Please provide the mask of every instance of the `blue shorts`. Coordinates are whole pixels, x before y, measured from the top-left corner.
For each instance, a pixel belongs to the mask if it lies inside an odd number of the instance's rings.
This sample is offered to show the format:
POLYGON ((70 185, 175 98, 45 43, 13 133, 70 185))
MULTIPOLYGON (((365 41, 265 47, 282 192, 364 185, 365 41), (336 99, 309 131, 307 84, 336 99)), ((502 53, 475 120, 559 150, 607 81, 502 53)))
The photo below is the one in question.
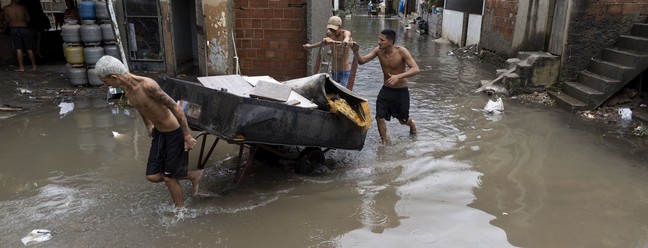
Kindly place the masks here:
POLYGON ((344 71, 333 71, 332 73, 331 71, 333 80, 334 80, 345 87, 347 87, 349 78, 350 78, 350 70, 346 70, 344 71))
POLYGON ((154 129, 152 133, 152 143, 148 159, 146 175, 152 175, 162 173, 165 177, 176 178, 183 178, 187 176, 188 168, 188 152, 184 150, 184 136, 182 130, 180 128, 169 132, 160 132, 154 129))

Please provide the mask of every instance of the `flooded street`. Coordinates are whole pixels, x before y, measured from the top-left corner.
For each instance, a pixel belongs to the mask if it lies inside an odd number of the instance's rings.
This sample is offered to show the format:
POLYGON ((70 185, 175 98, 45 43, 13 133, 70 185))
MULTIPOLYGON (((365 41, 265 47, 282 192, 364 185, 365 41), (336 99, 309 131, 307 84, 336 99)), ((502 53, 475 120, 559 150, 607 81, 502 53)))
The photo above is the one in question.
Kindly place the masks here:
MULTIPOLYGON (((150 141, 138 113, 109 106, 102 95, 79 96, 74 99, 74 110, 64 114, 59 107, 46 108, 0 121, 0 210, 0 242, 3 247, 22 247, 21 239, 34 229, 48 229, 53 238, 33 247, 625 247, 648 247, 648 167, 645 140, 605 129, 581 119, 578 115, 547 107, 527 106, 504 98, 505 114, 492 116, 482 111, 489 98, 485 95, 472 93, 480 80, 494 78, 496 67, 474 58, 460 58, 447 54, 456 47, 406 29, 396 20, 358 16, 344 21, 364 55, 377 44, 377 35, 384 27, 397 30, 397 43, 409 49, 422 71, 410 80, 411 115, 418 125, 419 134, 411 137, 406 127, 393 120, 387 124, 393 146, 381 146, 375 122, 368 133, 364 149, 360 151, 333 150, 326 153, 327 163, 333 169, 317 176, 296 175, 288 163, 259 161, 249 168, 237 187, 230 190, 239 147, 220 143, 207 165, 198 197, 189 197, 190 184, 183 180, 187 209, 176 213, 165 185, 149 183, 144 176, 150 141)), ((373 115, 376 96, 383 82, 379 63, 376 59, 359 67, 354 91, 371 102, 373 115)), ((190 165, 194 169, 198 158, 198 149, 191 152, 190 165)))

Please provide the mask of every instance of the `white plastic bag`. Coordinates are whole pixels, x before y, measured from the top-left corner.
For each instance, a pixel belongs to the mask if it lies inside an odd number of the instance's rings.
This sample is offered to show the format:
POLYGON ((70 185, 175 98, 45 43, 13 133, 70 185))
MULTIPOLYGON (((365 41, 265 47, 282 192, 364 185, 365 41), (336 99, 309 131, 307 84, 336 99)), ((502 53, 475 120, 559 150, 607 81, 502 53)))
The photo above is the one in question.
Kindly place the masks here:
POLYGON ((51 239, 51 233, 49 230, 41 229, 34 229, 26 236, 21 239, 22 243, 25 245, 46 241, 51 239))
POLYGON ((631 120, 632 118, 632 111, 628 108, 619 108, 618 111, 619 114, 623 120, 631 120))
POLYGON ((504 105, 502 100, 500 96, 496 101, 489 100, 484 108, 484 112, 490 114, 499 114, 503 112, 504 112, 504 105))

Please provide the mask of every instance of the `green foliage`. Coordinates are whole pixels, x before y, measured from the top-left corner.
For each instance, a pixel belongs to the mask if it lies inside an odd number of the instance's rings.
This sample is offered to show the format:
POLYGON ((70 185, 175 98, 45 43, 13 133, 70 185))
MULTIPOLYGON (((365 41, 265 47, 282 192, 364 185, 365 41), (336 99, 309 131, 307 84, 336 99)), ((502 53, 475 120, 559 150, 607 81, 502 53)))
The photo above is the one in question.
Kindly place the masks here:
POLYGON ((119 100, 116 105, 118 109, 126 109, 130 108, 130 104, 129 106, 128 101, 124 94, 122 94, 119 100))
POLYGON ((356 5, 357 5, 355 0, 349 0, 345 1, 345 6, 344 11, 345 15, 353 14, 355 11, 356 5))

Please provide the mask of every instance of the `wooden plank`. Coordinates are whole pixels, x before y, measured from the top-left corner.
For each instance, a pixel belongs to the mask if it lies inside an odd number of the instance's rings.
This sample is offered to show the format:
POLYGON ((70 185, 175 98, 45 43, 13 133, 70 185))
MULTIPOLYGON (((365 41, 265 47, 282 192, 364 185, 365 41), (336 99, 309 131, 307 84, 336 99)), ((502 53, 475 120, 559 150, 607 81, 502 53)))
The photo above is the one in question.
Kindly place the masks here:
POLYGON ((287 101, 292 89, 288 86, 282 84, 278 84, 261 80, 262 81, 258 81, 256 87, 250 92, 250 96, 259 98, 263 99, 274 100, 283 102, 287 101))
POLYGON ((121 55, 122 62, 128 69, 128 60, 125 53, 121 39, 114 9, 112 2, 114 0, 105 0, 106 4, 108 8, 111 21, 113 29, 115 35, 115 39, 121 55))
POLYGON ((350 75, 348 80, 347 89, 350 89, 348 90, 353 91, 354 81, 355 83, 355 77, 358 65, 358 61, 356 57, 354 56, 351 67, 350 75))
POLYGON ((252 90, 253 86, 245 80, 242 76, 238 75, 222 75, 218 76, 199 77, 197 78, 200 83, 207 88, 218 90, 224 90, 229 93, 244 97, 249 97, 252 90))
POLYGON ((319 73, 320 69, 321 61, 321 55, 322 47, 319 47, 315 63, 313 71, 313 74, 315 74, 319 73))
POLYGON ((565 35, 565 31, 567 19, 567 9, 569 4, 568 1, 556 1, 554 8, 554 13, 551 32, 550 37, 548 51, 553 54, 558 55, 562 55, 563 44, 565 35))

